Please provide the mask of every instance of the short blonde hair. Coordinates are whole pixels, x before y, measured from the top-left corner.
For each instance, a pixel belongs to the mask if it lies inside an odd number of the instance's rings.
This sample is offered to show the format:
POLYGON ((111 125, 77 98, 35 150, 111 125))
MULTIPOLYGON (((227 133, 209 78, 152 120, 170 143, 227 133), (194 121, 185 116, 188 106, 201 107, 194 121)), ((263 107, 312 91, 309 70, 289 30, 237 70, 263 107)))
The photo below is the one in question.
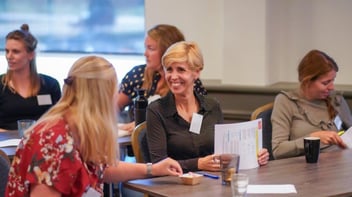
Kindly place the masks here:
POLYGON ((191 71, 199 71, 203 70, 204 66, 204 62, 202 54, 200 49, 196 43, 191 41, 182 41, 174 44, 169 47, 162 57, 162 64, 164 67, 168 67, 170 65, 174 63, 187 63, 191 71))
POLYGON ((87 56, 79 59, 72 66, 65 81, 63 88, 63 94, 59 102, 48 111, 39 121, 48 124, 52 124, 60 118, 64 116, 65 112, 69 109, 74 112, 73 116, 78 131, 79 141, 79 150, 84 161, 94 162, 92 163, 114 164, 117 156, 116 142, 117 122, 114 97, 117 93, 117 79, 115 70, 111 63, 101 57, 95 56, 87 56))

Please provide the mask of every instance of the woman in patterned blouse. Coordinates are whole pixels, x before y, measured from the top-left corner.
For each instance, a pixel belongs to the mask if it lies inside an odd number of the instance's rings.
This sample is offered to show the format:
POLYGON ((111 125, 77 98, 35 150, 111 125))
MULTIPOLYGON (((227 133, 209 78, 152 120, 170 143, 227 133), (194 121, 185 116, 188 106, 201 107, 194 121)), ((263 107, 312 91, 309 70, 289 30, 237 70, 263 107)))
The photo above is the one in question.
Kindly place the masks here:
POLYGON ((5 196, 68 196, 72 197, 91 196, 103 196, 102 182, 118 182, 150 176, 174 175, 174 176, 182 174, 182 170, 177 162, 169 158, 151 165, 121 162, 116 162, 117 155, 116 150, 116 114, 115 107, 117 91, 117 81, 115 69, 108 60, 95 56, 87 56, 76 61, 70 70, 63 87, 63 95, 59 102, 38 120, 36 124, 27 130, 16 151, 10 171, 5 196))
MULTIPOLYGON (((184 36, 178 28, 174 26, 165 24, 159 24, 149 30, 145 39, 145 50, 146 64, 142 65, 136 66, 125 75, 120 85, 119 94, 117 104, 119 111, 123 111, 126 106, 129 106, 130 117, 133 118, 133 100, 137 95, 137 89, 145 89, 146 91, 145 95, 150 101, 154 98, 165 96, 169 92, 169 88, 166 83, 164 77, 164 72, 161 63, 161 58, 168 47, 177 42, 185 40, 184 36)), ((194 83, 194 90, 201 95, 208 94, 198 78, 194 83)), ((134 122, 124 125, 120 128, 131 132, 135 126, 134 122)))

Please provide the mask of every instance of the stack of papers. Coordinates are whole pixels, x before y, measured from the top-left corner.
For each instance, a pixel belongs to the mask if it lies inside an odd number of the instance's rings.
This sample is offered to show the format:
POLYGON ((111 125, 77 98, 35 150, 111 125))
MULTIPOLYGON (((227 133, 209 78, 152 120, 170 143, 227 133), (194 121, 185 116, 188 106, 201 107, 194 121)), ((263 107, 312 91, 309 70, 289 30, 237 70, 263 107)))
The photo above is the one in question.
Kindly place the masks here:
POLYGON ((0 147, 5 147, 14 146, 18 146, 18 143, 19 145, 21 139, 10 139, 6 140, 0 141, 0 147))
POLYGON ((348 148, 352 148, 352 127, 350 127, 347 131, 346 130, 342 136, 341 134, 341 137, 343 141, 347 146, 348 148))

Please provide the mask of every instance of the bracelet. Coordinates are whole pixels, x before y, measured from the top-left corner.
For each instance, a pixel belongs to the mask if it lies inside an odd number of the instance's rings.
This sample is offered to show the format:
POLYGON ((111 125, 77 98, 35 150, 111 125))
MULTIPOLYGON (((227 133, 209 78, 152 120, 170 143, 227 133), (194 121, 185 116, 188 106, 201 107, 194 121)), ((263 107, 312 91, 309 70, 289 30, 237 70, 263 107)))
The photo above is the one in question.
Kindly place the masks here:
POLYGON ((147 163, 146 166, 147 166, 146 171, 147 177, 152 177, 153 176, 152 173, 152 163, 147 163))

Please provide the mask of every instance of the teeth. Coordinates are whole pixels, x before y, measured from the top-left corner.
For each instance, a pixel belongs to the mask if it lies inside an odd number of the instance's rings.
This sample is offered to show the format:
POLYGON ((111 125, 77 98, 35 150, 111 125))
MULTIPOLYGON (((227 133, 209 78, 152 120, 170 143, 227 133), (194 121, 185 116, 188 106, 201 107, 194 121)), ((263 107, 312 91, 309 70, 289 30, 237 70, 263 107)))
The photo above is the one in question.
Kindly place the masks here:
POLYGON ((172 82, 171 85, 174 86, 180 86, 182 84, 177 82, 172 82))

